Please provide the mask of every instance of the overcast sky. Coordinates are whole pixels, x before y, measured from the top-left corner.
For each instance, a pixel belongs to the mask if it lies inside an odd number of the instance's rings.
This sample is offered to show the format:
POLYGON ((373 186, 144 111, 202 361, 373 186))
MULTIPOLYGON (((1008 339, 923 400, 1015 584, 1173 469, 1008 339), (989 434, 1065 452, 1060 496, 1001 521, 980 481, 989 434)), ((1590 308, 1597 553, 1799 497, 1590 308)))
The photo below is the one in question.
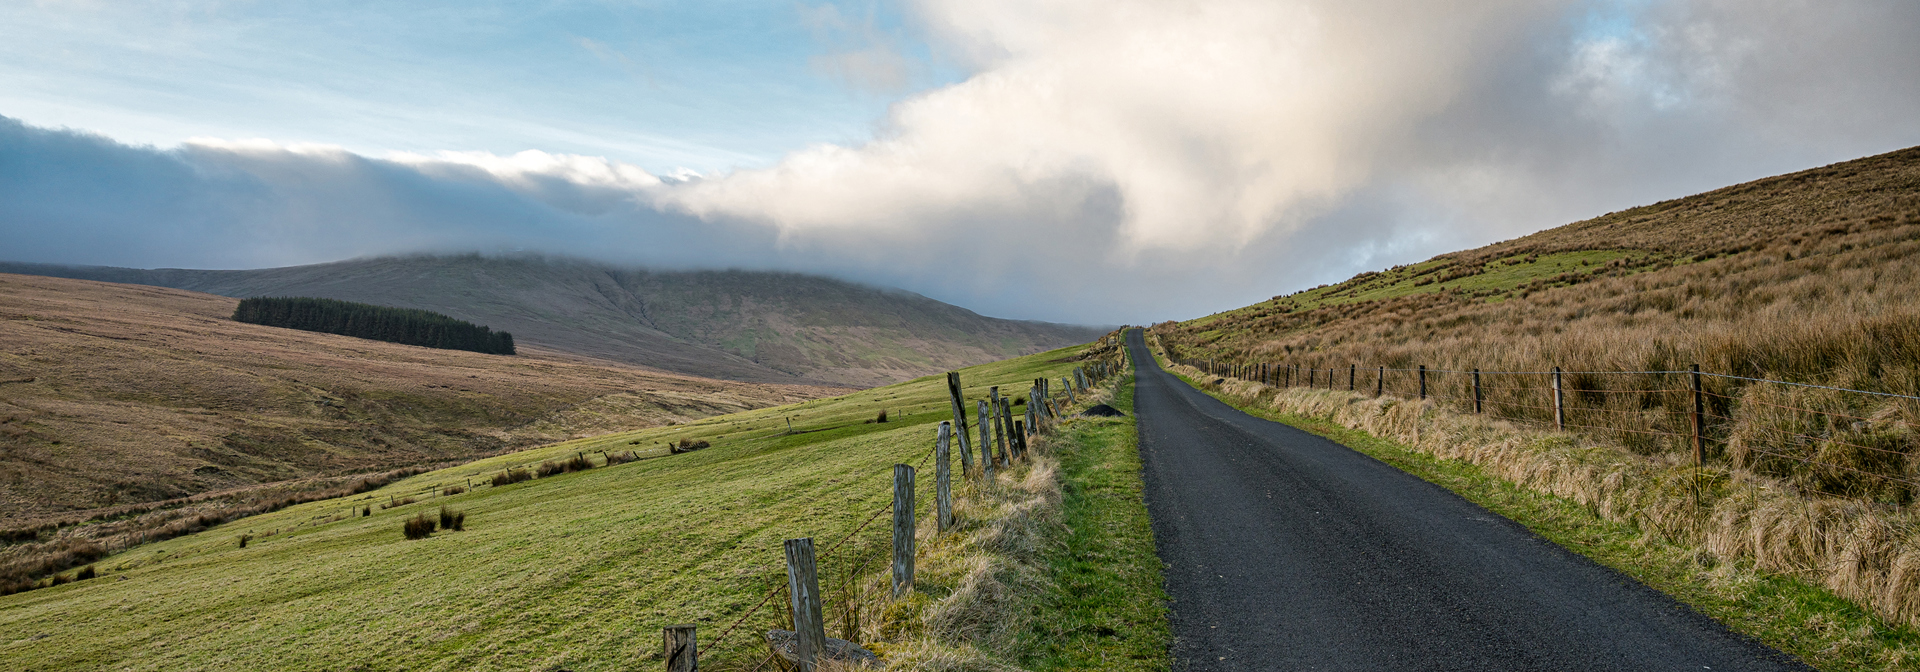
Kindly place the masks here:
POLYGON ((405 2, 38 0, 0 4, 0 260, 148 267, 257 268, 418 251, 544 252, 655 266, 766 268, 817 272, 911 290, 995 316, 1101 323, 1190 318, 1383 267, 1737 182, 1920 144, 1920 4, 1911 1, 1637 0, 1574 2, 983 0, 849 3, 608 0, 405 2))

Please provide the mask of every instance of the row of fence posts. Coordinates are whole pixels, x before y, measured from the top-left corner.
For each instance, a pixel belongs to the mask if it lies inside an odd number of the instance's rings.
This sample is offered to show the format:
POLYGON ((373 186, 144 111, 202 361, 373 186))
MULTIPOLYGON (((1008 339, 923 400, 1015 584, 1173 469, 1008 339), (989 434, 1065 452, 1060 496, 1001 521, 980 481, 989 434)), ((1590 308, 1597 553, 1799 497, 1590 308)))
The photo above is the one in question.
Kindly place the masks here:
MULTIPOLYGON (((1211 358, 1204 360, 1176 360, 1182 364, 1203 370, 1210 375, 1257 381, 1266 384, 1292 388, 1295 373, 1302 370, 1298 365, 1220 363, 1211 358)), ((1705 459, 1705 396, 1699 364, 1692 364, 1689 370, 1692 407, 1688 411, 1691 421, 1691 450, 1694 466, 1703 466, 1705 459)), ((1565 392, 1562 382, 1562 368, 1555 366, 1549 371, 1553 421, 1556 432, 1566 429, 1565 392)), ((1484 414, 1484 400, 1480 369, 1471 369, 1472 402, 1474 414, 1484 414)), ((1424 400, 1428 397, 1428 367, 1419 364, 1416 369, 1419 399, 1424 400)), ((1318 387, 1318 374, 1322 369, 1304 368, 1306 387, 1318 387)), ((1375 396, 1384 396, 1385 367, 1377 368, 1375 396)), ((1355 391, 1357 365, 1348 365, 1347 392, 1355 391)), ((1334 389, 1337 369, 1329 368, 1326 372, 1326 389, 1334 389)))
MULTIPOLYGON (((1087 390, 1115 370, 1106 362, 1094 362, 1062 378, 1064 404, 1051 390, 1050 379, 1034 378, 1025 411, 1025 423, 1012 419, 1011 398, 1000 396, 998 386, 990 387, 987 399, 978 400, 977 416, 980 422, 981 470, 973 471, 969 435, 958 371, 947 373, 953 420, 940 422, 935 435, 936 501, 936 527, 943 534, 955 526, 951 482, 950 452, 955 439, 959 442, 963 476, 993 479, 995 465, 1007 466, 1028 455, 1028 437, 1049 429, 1074 402, 1076 391, 1087 390)), ((812 672, 828 648, 813 538, 786 539, 784 546, 792 620, 795 630, 794 654, 801 672, 812 672)), ((898 463, 894 467, 892 510, 893 515, 891 581, 893 597, 897 598, 912 590, 915 566, 915 467, 898 463)), ((696 624, 682 624, 663 627, 663 654, 668 672, 695 672, 698 668, 699 651, 696 624)))

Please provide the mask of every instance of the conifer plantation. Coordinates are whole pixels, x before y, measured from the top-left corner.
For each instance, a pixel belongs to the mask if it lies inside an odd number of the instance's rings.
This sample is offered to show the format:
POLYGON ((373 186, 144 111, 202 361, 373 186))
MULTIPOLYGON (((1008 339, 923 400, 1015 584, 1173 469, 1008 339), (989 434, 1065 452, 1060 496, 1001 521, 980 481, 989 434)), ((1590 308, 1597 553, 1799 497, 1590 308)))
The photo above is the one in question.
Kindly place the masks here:
POLYGON ((299 297, 257 297, 240 300, 232 319, 241 322, 350 336, 409 345, 506 355, 516 354, 511 334, 503 331, 498 332, 441 314, 424 310, 389 307, 330 299, 299 297))

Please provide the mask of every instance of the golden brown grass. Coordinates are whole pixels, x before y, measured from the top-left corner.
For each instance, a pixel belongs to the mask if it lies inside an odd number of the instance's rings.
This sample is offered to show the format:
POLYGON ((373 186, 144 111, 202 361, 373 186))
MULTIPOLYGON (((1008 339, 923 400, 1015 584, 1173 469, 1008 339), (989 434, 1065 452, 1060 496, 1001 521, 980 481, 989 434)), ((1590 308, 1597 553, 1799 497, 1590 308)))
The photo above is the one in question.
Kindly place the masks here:
MULTIPOLYGON (((1349 366, 1358 366, 1356 387, 1372 389, 1380 368, 1430 367, 1429 392, 1454 409, 1471 410, 1470 370, 1539 372, 1558 367, 1577 372, 1567 376, 1569 424, 1591 427, 1640 453, 1675 454, 1689 450, 1691 400, 1686 376, 1611 372, 1683 370, 1697 363, 1704 371, 1920 396, 1920 148, 1758 182, 1616 214, 1476 250, 1441 256, 1419 272, 1463 271, 1418 293, 1377 300, 1345 301, 1338 286, 1183 324, 1163 324, 1154 329, 1176 358, 1211 358, 1224 363, 1291 365, 1317 371, 1321 385, 1331 368, 1344 388, 1349 366), (1485 270, 1528 255, 1564 253, 1604 244, 1637 249, 1613 262, 1502 287, 1473 282, 1485 270)), ((1787 479, 1801 489, 1905 504, 1920 494, 1919 406, 1878 398, 1709 379, 1709 443, 1713 458, 1787 479)), ((1550 419, 1548 383, 1543 375, 1484 374, 1482 391, 1489 408, 1502 417, 1543 421, 1550 419)), ((1415 396, 1414 373, 1389 371, 1385 387, 1394 394, 1415 396)))

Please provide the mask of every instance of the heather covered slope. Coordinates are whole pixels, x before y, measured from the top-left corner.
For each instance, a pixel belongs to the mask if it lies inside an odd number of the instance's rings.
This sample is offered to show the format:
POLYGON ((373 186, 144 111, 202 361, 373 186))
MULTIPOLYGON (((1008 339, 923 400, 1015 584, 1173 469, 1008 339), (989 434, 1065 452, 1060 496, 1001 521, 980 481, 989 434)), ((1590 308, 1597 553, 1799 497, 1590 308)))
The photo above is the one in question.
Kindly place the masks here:
POLYGON ((512 357, 426 348, 234 322, 232 298, 155 287, 0 274, 0 527, 69 516, 77 512, 309 477, 466 459, 576 436, 658 425, 825 396, 843 388, 729 382, 669 374, 532 347, 512 357))
POLYGON ((990 318, 918 295, 801 274, 739 271, 655 271, 621 268, 579 260, 466 256, 376 258, 306 266, 243 271, 149 270, 0 263, 0 270, 172 287, 230 296, 308 296, 429 310, 512 333, 517 342, 679 373, 747 381, 871 386, 1091 340, 1101 332, 1074 326, 990 318))

